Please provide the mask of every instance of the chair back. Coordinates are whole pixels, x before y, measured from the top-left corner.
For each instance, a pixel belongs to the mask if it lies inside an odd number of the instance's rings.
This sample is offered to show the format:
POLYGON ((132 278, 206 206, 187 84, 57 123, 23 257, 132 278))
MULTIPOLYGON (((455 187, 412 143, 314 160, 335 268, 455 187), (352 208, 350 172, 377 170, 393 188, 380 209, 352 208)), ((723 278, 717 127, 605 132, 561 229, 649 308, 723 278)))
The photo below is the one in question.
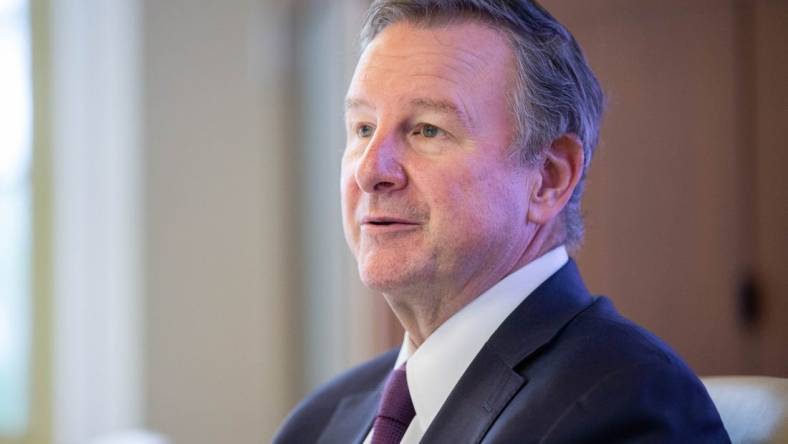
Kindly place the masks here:
POLYGON ((722 376, 701 378, 715 404, 733 444, 788 444, 788 379, 756 376, 722 376))

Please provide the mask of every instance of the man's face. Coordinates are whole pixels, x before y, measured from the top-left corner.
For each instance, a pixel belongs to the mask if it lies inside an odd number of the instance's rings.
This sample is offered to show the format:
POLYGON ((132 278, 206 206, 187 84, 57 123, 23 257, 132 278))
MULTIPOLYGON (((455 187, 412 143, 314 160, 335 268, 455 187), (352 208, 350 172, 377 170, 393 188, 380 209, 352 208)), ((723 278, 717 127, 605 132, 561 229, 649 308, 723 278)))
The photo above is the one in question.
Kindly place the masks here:
POLYGON ((362 55, 348 91, 346 117, 347 145, 343 156, 341 186, 345 237, 357 260, 362 281, 369 287, 391 294, 437 288, 459 290, 488 280, 491 285, 513 270, 505 270, 520 258, 528 241, 527 219, 529 174, 509 149, 515 133, 510 103, 514 78, 514 55, 503 35, 480 24, 466 23, 426 29, 404 22, 390 25, 371 42, 362 55))

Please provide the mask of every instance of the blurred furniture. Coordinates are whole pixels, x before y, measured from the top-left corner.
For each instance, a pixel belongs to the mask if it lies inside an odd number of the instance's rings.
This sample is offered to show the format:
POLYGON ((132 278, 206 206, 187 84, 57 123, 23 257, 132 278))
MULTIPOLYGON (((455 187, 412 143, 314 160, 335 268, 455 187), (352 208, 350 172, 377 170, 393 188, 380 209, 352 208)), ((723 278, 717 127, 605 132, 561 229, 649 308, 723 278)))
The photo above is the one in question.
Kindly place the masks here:
POLYGON ((725 427, 729 434, 733 444, 780 443, 788 443, 788 379, 770 377, 748 376, 703 377, 702 379, 719 412, 725 427))

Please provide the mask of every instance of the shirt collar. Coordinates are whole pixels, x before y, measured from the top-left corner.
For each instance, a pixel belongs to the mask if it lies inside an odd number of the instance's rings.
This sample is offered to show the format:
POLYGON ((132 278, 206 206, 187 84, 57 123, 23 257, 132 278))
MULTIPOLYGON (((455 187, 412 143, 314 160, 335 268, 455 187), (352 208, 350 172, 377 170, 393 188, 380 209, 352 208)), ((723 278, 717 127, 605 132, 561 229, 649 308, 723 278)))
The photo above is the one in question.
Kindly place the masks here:
POLYGON ((396 363, 395 368, 407 361, 407 382, 416 413, 415 421, 419 421, 422 430, 426 430, 465 371, 482 347, 508 316, 530 294, 568 261, 568 255, 564 246, 559 246, 509 275, 457 312, 430 335, 417 350, 406 332, 396 363))

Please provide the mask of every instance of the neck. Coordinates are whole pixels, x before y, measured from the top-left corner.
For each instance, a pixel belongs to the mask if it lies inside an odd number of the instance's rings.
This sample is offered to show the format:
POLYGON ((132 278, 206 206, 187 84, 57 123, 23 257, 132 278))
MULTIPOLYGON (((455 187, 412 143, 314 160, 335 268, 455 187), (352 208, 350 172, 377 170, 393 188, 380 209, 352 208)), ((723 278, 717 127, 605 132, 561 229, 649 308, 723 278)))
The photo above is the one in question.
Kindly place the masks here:
POLYGON ((455 279, 448 279, 444 282, 435 281, 399 292, 384 293, 384 297, 413 342, 414 348, 418 348, 429 336, 447 320, 468 304, 507 276, 561 244, 556 238, 550 225, 537 227, 527 247, 519 255, 495 265, 487 264, 473 271, 459 286, 455 279))

